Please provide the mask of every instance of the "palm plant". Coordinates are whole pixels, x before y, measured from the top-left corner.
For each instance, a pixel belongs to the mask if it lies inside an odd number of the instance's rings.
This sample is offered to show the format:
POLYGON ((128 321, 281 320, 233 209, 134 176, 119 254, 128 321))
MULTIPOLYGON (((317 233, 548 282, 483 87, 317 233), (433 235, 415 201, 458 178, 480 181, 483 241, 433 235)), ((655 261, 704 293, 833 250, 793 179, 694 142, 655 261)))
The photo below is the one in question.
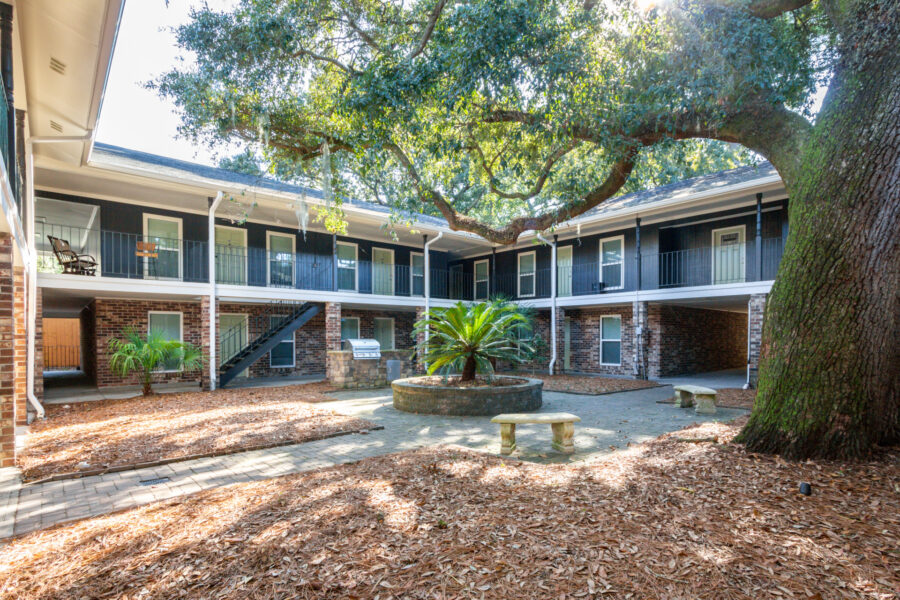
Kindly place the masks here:
POLYGON ((461 370, 461 382, 473 381, 477 372, 493 372, 492 360, 505 360, 517 363, 521 362, 520 351, 530 352, 529 344, 515 339, 518 328, 530 325, 530 319, 516 305, 504 300, 494 300, 465 306, 462 301, 449 308, 432 310, 415 324, 415 334, 430 330, 430 336, 427 342, 423 341, 416 347, 428 366, 428 373, 432 374, 443 366, 461 370))
POLYGON ((164 366, 171 365, 171 369, 181 367, 184 371, 192 371, 202 368, 205 358, 201 350, 192 344, 176 340, 167 339, 159 332, 151 331, 144 337, 135 328, 129 328, 123 331, 124 339, 112 338, 108 342, 109 358, 109 365, 112 371, 124 377, 138 372, 142 383, 143 395, 152 395, 152 382, 154 373, 164 366))

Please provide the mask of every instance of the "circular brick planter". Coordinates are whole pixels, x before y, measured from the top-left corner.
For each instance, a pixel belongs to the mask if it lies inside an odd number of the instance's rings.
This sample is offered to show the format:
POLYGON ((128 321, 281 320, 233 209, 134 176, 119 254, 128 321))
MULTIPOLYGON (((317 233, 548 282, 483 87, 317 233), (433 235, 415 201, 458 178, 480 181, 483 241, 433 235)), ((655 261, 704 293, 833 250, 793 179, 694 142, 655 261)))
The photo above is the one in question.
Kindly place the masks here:
POLYGON ((418 378, 397 379, 392 384, 394 408, 407 412, 442 415, 465 416, 491 416, 512 412, 525 412, 538 410, 542 404, 543 380, 518 377, 502 377, 521 381, 521 383, 510 385, 463 388, 452 386, 423 385, 416 383, 418 378))

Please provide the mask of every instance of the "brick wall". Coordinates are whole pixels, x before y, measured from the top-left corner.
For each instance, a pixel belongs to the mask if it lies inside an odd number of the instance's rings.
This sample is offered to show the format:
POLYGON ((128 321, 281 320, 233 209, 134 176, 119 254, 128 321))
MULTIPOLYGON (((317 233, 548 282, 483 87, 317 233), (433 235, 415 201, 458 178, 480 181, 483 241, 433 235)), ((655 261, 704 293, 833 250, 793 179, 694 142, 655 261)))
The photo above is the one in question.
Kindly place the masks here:
MULTIPOLYGON (((96 346, 96 381, 98 386, 103 387, 127 385, 135 385, 140 382, 136 374, 124 378, 109 370, 107 345, 110 338, 120 336, 127 327, 132 326, 146 334, 148 327, 148 311, 181 312, 183 316, 182 327, 182 340, 197 345, 201 344, 201 324, 206 317, 201 317, 201 304, 196 302, 150 301, 109 299, 97 299, 94 303, 94 338, 96 346)), ((158 383, 183 382, 200 382, 201 374, 198 370, 188 373, 179 372, 156 374, 154 381, 158 383)))
POLYGON ((650 377, 660 377, 713 371, 741 367, 746 364, 747 324, 747 314, 665 305, 650 305, 648 312, 650 334, 648 358, 650 377))
POLYGON ((359 318, 360 338, 374 338, 374 318, 394 318, 394 349, 412 349, 415 344, 412 334, 417 313, 412 312, 381 310, 374 311, 342 308, 341 317, 359 318))
POLYGON ((43 370, 44 366, 43 331, 43 321, 42 316, 43 312, 42 297, 42 288, 36 286, 35 309, 35 313, 37 317, 35 320, 35 355, 34 378, 34 391, 35 395, 39 400, 43 400, 44 388, 43 370))
POLYGON ((14 299, 13 252, 12 239, 9 234, 0 233, 0 467, 13 466, 15 461, 15 360, 15 328, 13 307, 14 299))
MULTIPOLYGON (((310 375, 323 375, 326 371, 326 338, 325 334, 326 318, 325 310, 321 306, 319 313, 294 333, 295 364, 293 368, 271 367, 268 352, 249 367, 249 377, 268 377, 310 375)), ((219 302, 217 314, 220 318, 222 314, 248 314, 249 341, 260 335, 268 328, 264 314, 267 310, 267 304, 244 304, 219 302)), ((217 324, 218 347, 217 352, 217 361, 221 362, 224 357, 221 351, 221 326, 217 324)))
POLYGON ((14 296, 13 303, 15 338, 14 353, 15 377, 14 385, 15 391, 15 407, 16 425, 22 426, 27 425, 27 337, 26 330, 27 326, 26 309, 26 279, 23 267, 15 267, 13 271, 14 285, 14 296))
MULTIPOLYGON (((632 375, 634 341, 631 305, 617 306, 565 309, 565 316, 570 319, 570 346, 571 350, 570 371, 614 375, 632 375), (621 360, 619 365, 600 365, 600 321, 602 316, 619 316, 621 320, 621 360)), ((562 350, 558 359, 563 360, 562 350)))

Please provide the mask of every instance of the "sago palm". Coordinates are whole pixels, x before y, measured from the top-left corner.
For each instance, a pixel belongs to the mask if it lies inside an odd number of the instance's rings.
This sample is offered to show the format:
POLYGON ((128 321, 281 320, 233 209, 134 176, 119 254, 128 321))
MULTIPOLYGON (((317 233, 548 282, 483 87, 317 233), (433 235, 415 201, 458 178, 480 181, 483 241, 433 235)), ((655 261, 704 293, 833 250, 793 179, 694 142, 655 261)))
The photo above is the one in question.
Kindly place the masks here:
POLYGON ((177 364, 182 370, 190 372, 201 368, 205 357, 199 348, 190 343, 167 339, 159 332, 149 332, 145 337, 133 328, 128 328, 123 333, 124 339, 113 338, 108 341, 109 365, 112 371, 124 377, 138 372, 142 383, 142 390, 144 395, 152 394, 152 381, 154 373, 166 364, 177 364))
POLYGON ((530 326, 529 318, 513 304, 502 300, 495 300, 466 306, 461 302, 449 308, 432 310, 422 319, 416 323, 415 333, 424 332, 426 328, 431 332, 428 342, 421 342, 417 348, 428 366, 428 373, 432 374, 442 367, 461 368, 461 382, 473 381, 477 372, 493 372, 492 359, 520 363, 520 350, 530 352, 528 344, 514 339, 519 328, 530 326))

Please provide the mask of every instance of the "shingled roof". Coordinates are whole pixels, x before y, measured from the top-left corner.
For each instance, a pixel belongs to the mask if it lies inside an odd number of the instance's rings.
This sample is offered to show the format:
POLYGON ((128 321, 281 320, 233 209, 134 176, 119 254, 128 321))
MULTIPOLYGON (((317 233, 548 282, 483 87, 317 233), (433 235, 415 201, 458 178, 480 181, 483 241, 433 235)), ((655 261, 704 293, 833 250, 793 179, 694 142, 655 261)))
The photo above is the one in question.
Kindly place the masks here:
MULTIPOLYGON (((318 189, 283 182, 267 177, 250 175, 175 159, 98 142, 94 146, 92 161, 103 165, 118 166, 136 170, 148 171, 180 179, 204 179, 212 183, 219 182, 238 187, 245 186, 320 199, 324 196, 318 189)), ((688 179, 648 190, 631 193, 613 198, 578 217, 579 221, 600 218, 623 209, 631 209, 661 201, 690 196, 778 175, 773 165, 767 161, 757 165, 747 166, 688 179)), ((391 213, 391 208, 380 204, 352 199, 343 201, 348 205, 383 213, 387 216, 391 213)), ((417 222, 447 227, 445 219, 422 214, 406 214, 405 216, 417 222)))

